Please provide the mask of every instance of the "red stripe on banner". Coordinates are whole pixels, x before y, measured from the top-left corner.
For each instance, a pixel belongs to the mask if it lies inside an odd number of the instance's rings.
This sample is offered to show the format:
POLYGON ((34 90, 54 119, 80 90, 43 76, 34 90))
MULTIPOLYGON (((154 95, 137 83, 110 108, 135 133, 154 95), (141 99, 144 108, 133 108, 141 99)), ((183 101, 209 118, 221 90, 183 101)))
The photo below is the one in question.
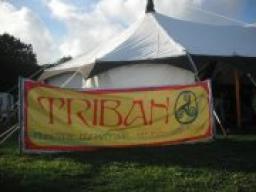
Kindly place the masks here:
MULTIPOLYGON (((24 116, 24 149, 30 151, 64 151, 94 151, 101 148, 115 148, 136 147, 134 146, 143 147, 149 147, 147 146, 153 147, 167 145, 182 144, 180 143, 194 142, 200 140, 211 139, 213 136, 213 132, 211 123, 210 123, 208 128, 204 134, 198 136, 183 138, 174 141, 154 142, 142 144, 129 144, 125 145, 97 146, 90 145, 86 146, 85 145, 77 146, 59 146, 53 145, 45 146, 41 146, 34 144, 28 135, 28 93, 33 89, 39 87, 44 87, 57 89, 61 90, 63 88, 60 88, 49 85, 44 84, 40 82, 26 81, 24 83, 24 104, 23 108, 24 116)), ((187 88, 191 88, 201 86, 207 91, 208 95, 210 94, 209 87, 209 81, 202 82, 198 82, 197 84, 189 85, 166 86, 158 87, 150 87, 132 88, 110 89, 90 89, 82 91, 78 91, 79 93, 94 94, 122 93, 134 92, 143 91, 158 91, 167 90, 171 88, 173 90, 177 90, 187 88)), ((208 103, 211 107, 211 96, 208 96, 208 103)), ((209 116, 209 122, 213 122, 212 121, 212 115, 209 116)), ((69 90, 71 89, 66 89, 69 90)))

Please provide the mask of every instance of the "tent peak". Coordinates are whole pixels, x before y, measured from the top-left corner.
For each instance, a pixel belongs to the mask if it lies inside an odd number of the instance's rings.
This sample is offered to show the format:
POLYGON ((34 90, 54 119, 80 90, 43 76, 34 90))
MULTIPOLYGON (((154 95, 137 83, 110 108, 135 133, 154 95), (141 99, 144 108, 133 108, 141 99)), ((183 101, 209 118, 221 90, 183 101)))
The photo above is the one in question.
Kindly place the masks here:
POLYGON ((148 13, 154 13, 155 11, 154 0, 147 0, 147 4, 145 12, 148 13))

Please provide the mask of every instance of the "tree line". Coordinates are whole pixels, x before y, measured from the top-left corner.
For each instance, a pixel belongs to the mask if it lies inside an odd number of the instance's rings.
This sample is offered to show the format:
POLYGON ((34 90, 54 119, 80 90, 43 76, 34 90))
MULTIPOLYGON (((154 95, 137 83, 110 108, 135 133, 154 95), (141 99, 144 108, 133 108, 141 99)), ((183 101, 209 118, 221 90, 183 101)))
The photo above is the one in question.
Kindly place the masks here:
POLYGON ((70 56, 60 58, 59 60, 52 64, 38 65, 37 57, 33 50, 32 44, 27 44, 23 42, 19 39, 9 34, 5 33, 0 35, 0 67, 1 65, 0 72, 0 92, 10 92, 14 94, 17 93, 17 89, 18 81, 19 77, 29 78, 33 74, 37 73, 37 76, 33 77, 35 79, 41 74, 36 72, 41 70, 43 73, 43 69, 49 67, 58 65, 71 59, 70 56))

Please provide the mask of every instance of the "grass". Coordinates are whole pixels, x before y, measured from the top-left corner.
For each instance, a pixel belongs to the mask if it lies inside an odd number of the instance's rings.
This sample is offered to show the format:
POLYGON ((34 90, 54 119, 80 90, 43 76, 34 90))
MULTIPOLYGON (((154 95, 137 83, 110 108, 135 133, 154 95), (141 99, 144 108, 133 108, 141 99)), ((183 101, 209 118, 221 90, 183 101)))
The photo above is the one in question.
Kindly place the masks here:
POLYGON ((24 191, 28 192, 33 191, 41 192, 50 191, 70 191, 74 192, 79 191, 143 191, 147 192, 154 191, 223 191, 256 191, 256 136, 230 136, 227 138, 219 138, 215 141, 210 143, 203 143, 191 145, 184 145, 154 148, 122 149, 96 151, 98 152, 45 155, 20 155, 15 139, 12 140, 0 147, 0 191, 24 191))

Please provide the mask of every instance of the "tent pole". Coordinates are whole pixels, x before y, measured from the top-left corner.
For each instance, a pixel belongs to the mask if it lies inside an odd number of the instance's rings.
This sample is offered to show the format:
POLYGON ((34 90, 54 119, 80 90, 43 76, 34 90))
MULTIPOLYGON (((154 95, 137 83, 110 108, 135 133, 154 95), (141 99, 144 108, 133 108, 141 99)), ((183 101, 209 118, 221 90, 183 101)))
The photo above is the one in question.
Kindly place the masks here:
POLYGON ((240 78, 238 70, 234 70, 235 83, 235 87, 236 101, 236 108, 237 124, 238 128, 241 128, 241 105, 240 100, 241 102, 240 97, 240 78))
POLYGON ((251 73, 248 73, 246 74, 249 79, 254 86, 256 87, 256 82, 251 73))
MULTIPOLYGON (((195 77, 197 81, 200 81, 200 79, 198 75, 198 71, 199 72, 194 61, 193 60, 193 59, 190 54, 186 51, 185 51, 189 61, 195 73, 195 77)), ((227 133, 221 122, 221 121, 213 105, 213 114, 220 127, 222 132, 225 137, 227 136, 227 133)))
POLYGON ((194 61, 193 60, 191 56, 187 51, 186 54, 191 65, 194 71, 196 80, 199 81, 200 81, 199 75, 198 77, 199 72, 194 61))
POLYGON ((23 128, 24 130, 23 121, 23 92, 24 92, 23 88, 24 84, 23 85, 24 81, 20 76, 19 79, 19 90, 18 95, 19 93, 18 108, 18 114, 17 112, 18 118, 19 134, 18 133, 19 143, 19 154, 21 155, 23 152, 23 128))
POLYGON ((71 77, 70 77, 65 81, 64 81, 60 87, 63 88, 67 87, 65 86, 68 85, 68 83, 70 83, 73 78, 80 72, 80 67, 78 70, 73 73, 71 77))

